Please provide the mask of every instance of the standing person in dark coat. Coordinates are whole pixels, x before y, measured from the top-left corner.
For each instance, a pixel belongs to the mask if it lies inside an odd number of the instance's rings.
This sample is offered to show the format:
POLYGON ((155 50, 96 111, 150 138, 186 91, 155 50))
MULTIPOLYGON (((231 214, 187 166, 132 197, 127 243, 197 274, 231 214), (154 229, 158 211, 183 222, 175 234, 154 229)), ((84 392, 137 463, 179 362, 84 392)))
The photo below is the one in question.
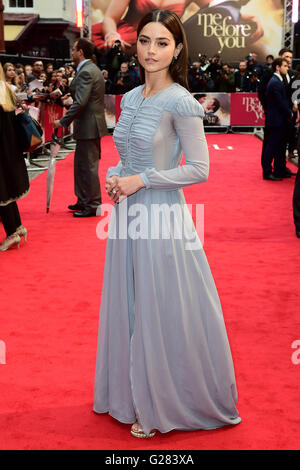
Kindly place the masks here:
POLYGON ((235 91, 238 92, 250 92, 251 90, 251 82, 250 75, 247 68, 247 62, 242 60, 239 64, 239 69, 235 74, 235 91))
POLYGON ((273 75, 268 84, 266 95, 266 121, 265 125, 268 138, 262 157, 263 178, 267 180, 278 181, 285 177, 285 156, 288 128, 288 124, 292 117, 292 109, 291 102, 287 94, 286 88, 283 81, 283 76, 288 73, 288 61, 282 58, 277 58, 273 63, 273 75), (272 171, 272 163, 274 159, 274 174, 272 171))
POLYGON ((21 223, 20 213, 16 202, 27 194, 29 190, 29 186, 28 175, 22 151, 18 144, 18 137, 16 133, 14 124, 15 116, 16 100, 12 90, 5 82, 5 77, 0 63, 0 140, 1 144, 0 161, 0 215, 6 234, 6 238, 0 247, 0 251, 5 251, 17 244, 19 246, 21 236, 27 237, 27 230, 21 223))
POLYGON ((74 212, 74 217, 86 217, 95 216, 98 208, 101 204, 101 197, 100 184, 98 172, 99 160, 101 152, 100 142, 100 138, 107 133, 107 130, 104 113, 104 105, 105 83, 102 72, 92 61, 94 50, 94 46, 88 39, 81 38, 74 43, 72 54, 74 63, 77 67, 76 71, 76 75, 71 84, 71 94, 73 99, 73 103, 66 114, 61 119, 54 122, 55 129, 61 126, 68 128, 74 120, 74 138, 76 141, 76 147, 74 163, 75 191, 77 198, 77 202, 68 208, 74 212))
MULTIPOLYGON (((292 84, 296 77, 298 73, 291 69, 292 61, 292 52, 289 48, 284 48, 279 51, 278 56, 288 61, 289 69, 287 75, 283 75, 283 82, 286 88, 287 93, 290 98, 292 107, 292 84)), ((258 88, 258 96, 263 108, 266 114, 267 102, 266 93, 268 84, 274 73, 271 65, 265 68, 262 76, 261 76, 258 88)), ((295 149, 295 121, 296 119, 295 112, 293 112, 293 119, 288 122, 288 135, 287 140, 293 142, 291 146, 295 149)), ((262 158, 264 153, 267 142, 268 137, 266 128, 264 128, 264 138, 262 152, 262 158)), ((295 174, 285 166, 285 177, 291 176, 295 174)), ((274 56, 267 56, 272 58, 274 56)))

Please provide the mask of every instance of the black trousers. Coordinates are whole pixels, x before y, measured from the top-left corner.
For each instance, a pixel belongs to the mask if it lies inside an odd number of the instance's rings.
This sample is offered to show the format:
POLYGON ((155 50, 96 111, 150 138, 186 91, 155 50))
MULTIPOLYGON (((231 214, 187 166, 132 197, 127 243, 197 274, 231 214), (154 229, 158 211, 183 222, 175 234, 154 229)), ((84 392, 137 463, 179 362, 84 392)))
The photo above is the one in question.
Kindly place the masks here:
POLYGON ((6 206, 0 206, 0 214, 5 231, 7 236, 8 236, 12 235, 21 224, 20 214, 18 208, 17 204, 16 202, 12 202, 6 206))
POLYGON ((296 125, 297 113, 293 113, 293 118, 288 124, 288 149, 289 153, 293 153, 293 152, 297 147, 297 130, 296 125))
POLYGON ((263 175, 267 176, 271 174, 273 169, 272 164, 274 159, 274 174, 277 176, 283 176, 286 168, 286 148, 287 144, 288 130, 287 126, 277 127, 269 126, 265 127, 264 141, 261 161, 263 170, 263 175))
POLYGON ((99 165, 99 161, 101 154, 100 138, 95 139, 83 140, 77 140, 74 161, 74 169, 75 193, 77 197, 77 203, 85 209, 97 209, 101 202, 101 192, 98 171, 99 165))

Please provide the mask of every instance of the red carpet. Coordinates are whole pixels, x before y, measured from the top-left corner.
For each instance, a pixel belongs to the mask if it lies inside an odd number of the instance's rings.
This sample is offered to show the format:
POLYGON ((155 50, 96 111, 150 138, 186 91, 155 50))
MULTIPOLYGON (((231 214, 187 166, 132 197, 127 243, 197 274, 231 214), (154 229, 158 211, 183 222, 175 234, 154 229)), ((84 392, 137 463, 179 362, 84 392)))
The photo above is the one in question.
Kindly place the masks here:
MULTIPOLYGON (((20 204, 22 218, 29 231, 28 243, 1 255, 1 292, 0 339, 6 343, 6 364, 0 366, 0 449, 299 449, 299 392, 300 366, 292 363, 292 343, 300 338, 300 265, 299 260, 300 240, 296 239, 292 216, 292 195, 295 177, 276 183, 262 180, 260 165, 261 142, 252 136, 226 135, 209 135, 211 170, 208 182, 185 189, 187 203, 205 203, 205 249, 220 295, 235 365, 239 395, 238 408, 243 422, 234 428, 226 427, 215 431, 173 432, 145 441, 130 437, 130 425, 122 425, 107 415, 95 415, 92 410, 98 322, 105 244, 96 237, 97 218, 78 220, 73 218, 65 207, 75 201, 73 193, 73 156, 58 163, 51 212, 46 215, 46 173, 33 181, 30 194, 20 204)), ((103 188, 107 168, 118 159, 110 136, 102 140, 103 156, 100 167, 103 188)), ((1 226, 1 240, 5 236, 1 226)))

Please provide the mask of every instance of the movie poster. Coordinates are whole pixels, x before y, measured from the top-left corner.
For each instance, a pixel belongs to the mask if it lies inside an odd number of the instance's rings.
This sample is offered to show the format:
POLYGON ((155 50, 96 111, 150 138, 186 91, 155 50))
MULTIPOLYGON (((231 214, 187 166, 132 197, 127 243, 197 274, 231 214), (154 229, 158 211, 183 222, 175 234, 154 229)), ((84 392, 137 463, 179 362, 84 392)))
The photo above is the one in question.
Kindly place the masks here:
POLYGON ((193 93, 194 98, 201 104, 204 110, 205 115, 204 116, 203 123, 205 127, 226 126, 230 126, 230 119, 231 95, 228 93, 193 93))
POLYGON ((265 61, 266 55, 271 54, 277 56, 281 46, 283 15, 283 0, 200 0, 190 3, 190 0, 184 0, 180 3, 164 5, 164 0, 150 0, 146 2, 142 0, 125 0, 120 4, 119 0, 91 0, 91 10, 92 39, 99 50, 103 51, 112 46, 116 40, 120 40, 122 48, 125 52, 132 54, 136 52, 136 28, 141 17, 149 11, 155 8, 169 8, 176 12, 183 22, 188 41, 190 62, 197 61, 202 53, 210 57, 218 54, 225 62, 236 62, 244 58, 250 53, 256 52, 259 61, 265 61))

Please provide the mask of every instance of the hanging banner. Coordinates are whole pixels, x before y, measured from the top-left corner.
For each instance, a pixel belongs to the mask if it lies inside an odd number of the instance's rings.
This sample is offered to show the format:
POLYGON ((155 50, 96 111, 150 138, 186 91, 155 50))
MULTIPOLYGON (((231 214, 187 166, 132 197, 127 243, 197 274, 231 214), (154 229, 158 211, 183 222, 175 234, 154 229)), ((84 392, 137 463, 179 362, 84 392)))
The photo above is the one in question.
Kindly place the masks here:
MULTIPOLYGON (((283 18, 283 0, 198 0, 194 3, 187 0, 177 3, 169 4, 163 0, 159 2, 159 8, 166 8, 175 12, 182 20, 188 41, 190 62, 197 61, 205 54, 208 58, 218 54, 224 62, 234 62, 245 58, 251 53, 256 53, 258 61, 265 61, 265 57, 269 54, 277 56, 281 46, 283 18)), ((158 7, 155 2, 139 0, 124 0, 121 9, 119 0, 91 0, 92 39, 99 50, 105 51, 115 45, 115 41, 120 41, 120 45, 123 51, 129 54, 136 53, 136 29, 140 19, 147 13, 158 7)))
POLYGON ((256 93, 231 93, 231 113, 230 126, 248 126, 259 127, 265 125, 265 120, 264 111, 260 101, 256 93))

